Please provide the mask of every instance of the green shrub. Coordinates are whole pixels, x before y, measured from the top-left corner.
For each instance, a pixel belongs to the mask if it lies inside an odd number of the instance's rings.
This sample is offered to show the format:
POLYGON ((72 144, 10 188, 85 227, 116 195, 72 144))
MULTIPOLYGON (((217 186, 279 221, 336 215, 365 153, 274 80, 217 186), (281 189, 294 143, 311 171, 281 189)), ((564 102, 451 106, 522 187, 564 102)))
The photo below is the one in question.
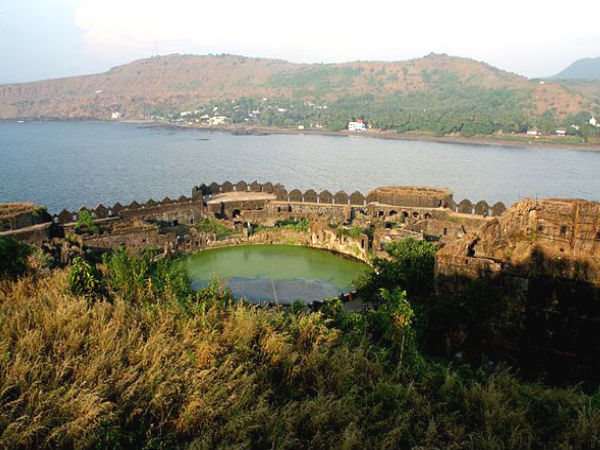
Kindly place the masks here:
POLYGON ((103 260, 107 289, 122 296, 125 300, 136 303, 149 299, 155 301, 168 294, 180 300, 184 299, 193 293, 189 276, 183 267, 179 266, 175 260, 154 258, 151 253, 147 252, 140 256, 131 255, 122 246, 120 249, 104 255, 103 260))
POLYGON ((68 275, 69 284, 70 288, 73 293, 90 297, 98 295, 101 290, 101 275, 94 265, 80 256, 74 257, 74 259, 68 275))
POLYGON ((0 277, 5 277, 15 278, 24 274, 27 268, 27 258, 32 253, 33 249, 30 245, 23 244, 12 238, 4 238, 3 236, 0 240, 0 277))
POLYGON ((196 226, 197 230, 202 233, 212 233, 216 234, 216 239, 219 240, 224 239, 234 234, 240 233, 227 227, 216 221, 211 219, 208 217, 204 217, 196 226))
POLYGON ((98 226, 94 223, 94 219, 92 215, 88 210, 82 209, 78 214, 78 218, 73 228, 77 231, 86 231, 91 234, 99 234, 100 230, 98 226))
POLYGON ((275 221, 275 227, 278 228, 286 229, 301 232, 308 232, 310 229, 310 223, 307 219, 301 218, 303 219, 295 219, 283 219, 275 221))
POLYGON ((355 282, 357 288, 367 299, 374 299, 382 288, 389 290, 399 287, 407 291, 409 295, 420 294, 430 294, 433 290, 435 255, 437 248, 431 243, 408 238, 404 240, 390 243, 386 245, 385 250, 390 255, 390 259, 378 258, 374 259, 372 268, 367 269, 355 282))

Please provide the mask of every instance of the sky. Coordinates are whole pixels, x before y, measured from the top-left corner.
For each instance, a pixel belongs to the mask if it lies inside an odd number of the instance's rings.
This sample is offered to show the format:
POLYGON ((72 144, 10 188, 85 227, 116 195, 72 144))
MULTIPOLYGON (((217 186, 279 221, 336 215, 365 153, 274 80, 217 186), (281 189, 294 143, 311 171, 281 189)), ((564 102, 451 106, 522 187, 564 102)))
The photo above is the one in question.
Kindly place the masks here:
POLYGON ((600 56, 600 0, 545 1, 535 0, 506 0, 495 2, 484 0, 372 1, 306 0, 298 2, 281 0, 0 0, 0 83, 20 82, 107 71, 114 66, 158 54, 181 53, 206 54, 226 53, 277 58, 295 62, 340 62, 360 60, 402 60, 420 57, 433 52, 473 58, 528 77, 551 76, 579 58, 600 56))

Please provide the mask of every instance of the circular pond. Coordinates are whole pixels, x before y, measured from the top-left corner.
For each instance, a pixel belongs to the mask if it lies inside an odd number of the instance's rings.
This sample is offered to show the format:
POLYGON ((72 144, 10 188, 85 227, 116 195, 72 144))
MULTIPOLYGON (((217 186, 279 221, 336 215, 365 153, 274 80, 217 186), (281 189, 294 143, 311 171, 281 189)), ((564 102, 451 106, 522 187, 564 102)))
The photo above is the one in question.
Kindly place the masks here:
POLYGON ((199 288, 207 286, 214 277, 219 277, 225 281, 228 287, 236 297, 256 302, 262 301, 284 303, 292 303, 298 299, 308 303, 337 296, 342 293, 347 293, 353 289, 352 281, 366 267, 363 263, 340 256, 327 251, 305 247, 285 245, 245 245, 204 250, 183 258, 182 263, 191 276, 194 287, 199 288))

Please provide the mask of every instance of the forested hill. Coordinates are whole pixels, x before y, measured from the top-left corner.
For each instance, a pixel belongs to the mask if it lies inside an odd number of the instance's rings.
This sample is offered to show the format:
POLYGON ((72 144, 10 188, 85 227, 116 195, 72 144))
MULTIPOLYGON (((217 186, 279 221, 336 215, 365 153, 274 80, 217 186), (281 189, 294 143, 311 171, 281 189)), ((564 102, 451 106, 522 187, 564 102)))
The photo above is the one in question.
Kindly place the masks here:
POLYGON ((586 58, 580 59, 574 62, 558 74, 554 76, 554 78, 561 79, 594 80, 600 80, 600 57, 595 58, 586 58))
POLYGON ((364 118, 374 127, 383 129, 432 131, 439 134, 458 132, 465 134, 521 131, 534 125, 552 128, 581 112, 581 119, 598 110, 598 103, 581 89, 572 89, 557 83, 533 81, 470 59, 433 54, 422 58, 398 62, 356 62, 340 64, 296 64, 278 60, 227 55, 215 56, 169 55, 140 60, 114 68, 105 73, 29 83, 0 86, 0 119, 108 119, 118 111, 120 118, 175 117, 184 110, 214 114, 218 111, 238 122, 285 126, 315 125, 336 129, 352 118, 364 118))

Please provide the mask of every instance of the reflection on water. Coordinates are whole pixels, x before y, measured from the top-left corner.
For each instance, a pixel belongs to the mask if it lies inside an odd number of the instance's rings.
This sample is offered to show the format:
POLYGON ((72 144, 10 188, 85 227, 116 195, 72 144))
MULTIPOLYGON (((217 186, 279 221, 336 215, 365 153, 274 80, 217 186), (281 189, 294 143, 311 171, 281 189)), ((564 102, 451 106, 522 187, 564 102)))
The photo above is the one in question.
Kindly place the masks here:
POLYGON ((191 275, 194 287, 199 288, 208 285, 214 277, 220 277, 225 281, 236 297, 243 297, 251 301, 265 301, 283 303, 292 303, 297 300, 308 302, 334 297, 353 289, 352 281, 365 268, 364 264, 325 251, 296 246, 276 245, 250 245, 207 250, 183 258, 182 263, 191 275))

